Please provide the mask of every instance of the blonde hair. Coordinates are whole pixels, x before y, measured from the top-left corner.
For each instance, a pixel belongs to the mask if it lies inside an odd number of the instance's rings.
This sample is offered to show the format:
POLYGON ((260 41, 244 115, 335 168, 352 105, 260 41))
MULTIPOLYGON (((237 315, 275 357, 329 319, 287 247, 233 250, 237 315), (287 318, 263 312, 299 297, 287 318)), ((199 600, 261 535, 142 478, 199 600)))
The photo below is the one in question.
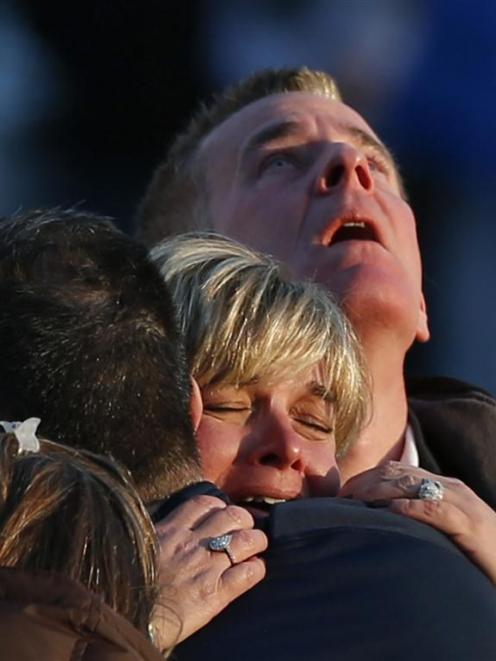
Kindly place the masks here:
POLYGON ((39 452, 19 453, 19 444, 14 434, 1 434, 0 439, 0 566, 32 570, 48 570, 58 572, 102 596, 104 601, 146 634, 158 591, 156 558, 157 546, 155 530, 127 471, 108 458, 43 440, 39 452))
POLYGON ((315 283, 291 280, 277 260, 224 237, 210 233, 189 233, 163 242, 153 249, 151 255, 159 267, 179 309, 179 317, 186 339, 186 346, 192 373, 201 386, 216 382, 239 384, 258 378, 294 376, 317 365, 322 384, 334 400, 336 448, 342 453, 363 425, 368 405, 368 392, 361 353, 352 328, 328 292, 315 283))
POLYGON ((299 67, 297 68, 267 69, 258 72, 228 88, 224 92, 214 95, 210 103, 200 105, 191 118, 184 131, 178 134, 167 153, 166 157, 156 170, 138 210, 139 238, 151 246, 166 236, 198 229, 213 229, 209 224, 207 194, 204 174, 197 166, 196 152, 204 137, 233 114, 253 102, 274 94, 290 92, 308 92, 340 101, 341 97, 336 81, 325 72, 299 67))

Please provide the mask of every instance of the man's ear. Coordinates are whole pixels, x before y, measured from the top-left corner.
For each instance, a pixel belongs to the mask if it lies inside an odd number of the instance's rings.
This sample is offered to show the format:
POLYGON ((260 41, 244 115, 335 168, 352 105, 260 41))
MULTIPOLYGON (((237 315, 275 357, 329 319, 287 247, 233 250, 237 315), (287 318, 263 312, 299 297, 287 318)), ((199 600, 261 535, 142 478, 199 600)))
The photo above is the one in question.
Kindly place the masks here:
POLYGON ((203 405, 202 401, 201 392, 198 384, 194 378, 190 376, 191 384, 190 414, 192 421, 194 430, 196 431, 200 423, 201 418, 203 410, 203 405))
POLYGON ((425 298, 423 294, 421 294, 419 310, 419 315, 416 336, 417 341, 422 342, 427 342, 430 338, 430 333, 428 325, 428 320, 426 304, 425 298))

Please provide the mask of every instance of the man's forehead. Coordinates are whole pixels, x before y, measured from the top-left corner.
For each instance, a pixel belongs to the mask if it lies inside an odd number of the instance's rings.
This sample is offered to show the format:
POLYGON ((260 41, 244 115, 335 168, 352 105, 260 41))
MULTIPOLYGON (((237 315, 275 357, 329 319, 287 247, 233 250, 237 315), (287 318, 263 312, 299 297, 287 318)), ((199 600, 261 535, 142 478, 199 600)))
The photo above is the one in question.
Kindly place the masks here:
POLYGON ((316 123, 321 125, 327 123, 336 129, 343 126, 360 130, 377 138, 375 133, 359 113, 340 101, 316 93, 304 92, 288 92, 268 96, 250 103, 233 114, 217 126, 204 138, 200 147, 200 153, 206 154, 212 149, 225 149, 237 151, 242 144, 250 140, 252 135, 276 125, 280 122, 292 122, 296 125, 300 125, 302 131, 316 129, 316 123))

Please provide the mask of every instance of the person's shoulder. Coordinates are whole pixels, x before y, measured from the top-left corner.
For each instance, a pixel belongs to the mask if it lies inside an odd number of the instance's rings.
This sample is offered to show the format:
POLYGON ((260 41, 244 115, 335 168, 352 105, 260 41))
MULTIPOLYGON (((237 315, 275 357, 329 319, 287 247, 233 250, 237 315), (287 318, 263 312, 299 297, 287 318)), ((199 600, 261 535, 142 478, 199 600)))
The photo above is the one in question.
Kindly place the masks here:
POLYGON ((471 488, 487 503, 496 509, 496 483, 494 479, 496 472, 496 401, 490 393, 480 387, 454 379, 445 377, 414 378, 407 381, 407 390, 409 406, 409 418, 419 453, 421 467, 433 472, 460 479, 471 488))
POLYGON ((460 551, 442 534, 430 526, 406 517, 400 517, 383 506, 347 498, 331 497, 305 498, 274 505, 271 509, 266 530, 270 540, 269 554, 280 547, 284 550, 288 543, 298 540, 304 544, 308 543, 314 547, 317 539, 321 536, 325 543, 332 539, 332 534, 338 532, 356 538, 359 533, 363 540, 396 537, 404 537, 430 543, 460 555, 460 551))
POLYGON ((487 440, 492 443, 496 440, 496 399, 487 391, 477 386, 453 378, 436 376, 436 377, 407 378, 406 385, 409 407, 418 418, 424 431, 433 429, 438 434, 446 430, 456 428, 462 436, 468 437, 471 442, 487 440))
POLYGON ((7 567, 0 567, 0 646, 2 658, 26 661, 33 659, 73 659, 74 649, 78 650, 78 659, 84 661, 112 659, 117 651, 121 660, 157 661, 162 657, 149 641, 123 617, 108 606, 100 596, 91 592, 78 582, 55 572, 39 570, 33 571, 7 567), (36 649, 36 657, 32 653, 36 649))
POLYGON ((496 400, 493 395, 486 390, 473 384, 449 377, 439 376, 432 376, 428 377, 406 377, 406 384, 407 395, 412 406, 430 402, 443 402, 472 401, 496 409, 496 400))

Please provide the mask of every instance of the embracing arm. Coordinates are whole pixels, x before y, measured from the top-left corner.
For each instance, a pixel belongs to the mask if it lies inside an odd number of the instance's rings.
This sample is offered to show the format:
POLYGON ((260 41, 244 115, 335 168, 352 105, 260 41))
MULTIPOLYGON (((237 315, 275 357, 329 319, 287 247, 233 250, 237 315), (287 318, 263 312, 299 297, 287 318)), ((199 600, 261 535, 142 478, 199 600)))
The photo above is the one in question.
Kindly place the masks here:
POLYGON ((345 497, 351 497, 366 501, 391 501, 388 509, 430 525, 447 534, 473 562, 478 565, 496 586, 496 512, 480 499, 471 489, 458 479, 435 475, 423 469, 405 465, 391 461, 385 464, 356 475, 343 486, 339 495, 345 497), (419 489, 423 479, 438 481, 443 487, 442 500, 419 499, 419 489))

